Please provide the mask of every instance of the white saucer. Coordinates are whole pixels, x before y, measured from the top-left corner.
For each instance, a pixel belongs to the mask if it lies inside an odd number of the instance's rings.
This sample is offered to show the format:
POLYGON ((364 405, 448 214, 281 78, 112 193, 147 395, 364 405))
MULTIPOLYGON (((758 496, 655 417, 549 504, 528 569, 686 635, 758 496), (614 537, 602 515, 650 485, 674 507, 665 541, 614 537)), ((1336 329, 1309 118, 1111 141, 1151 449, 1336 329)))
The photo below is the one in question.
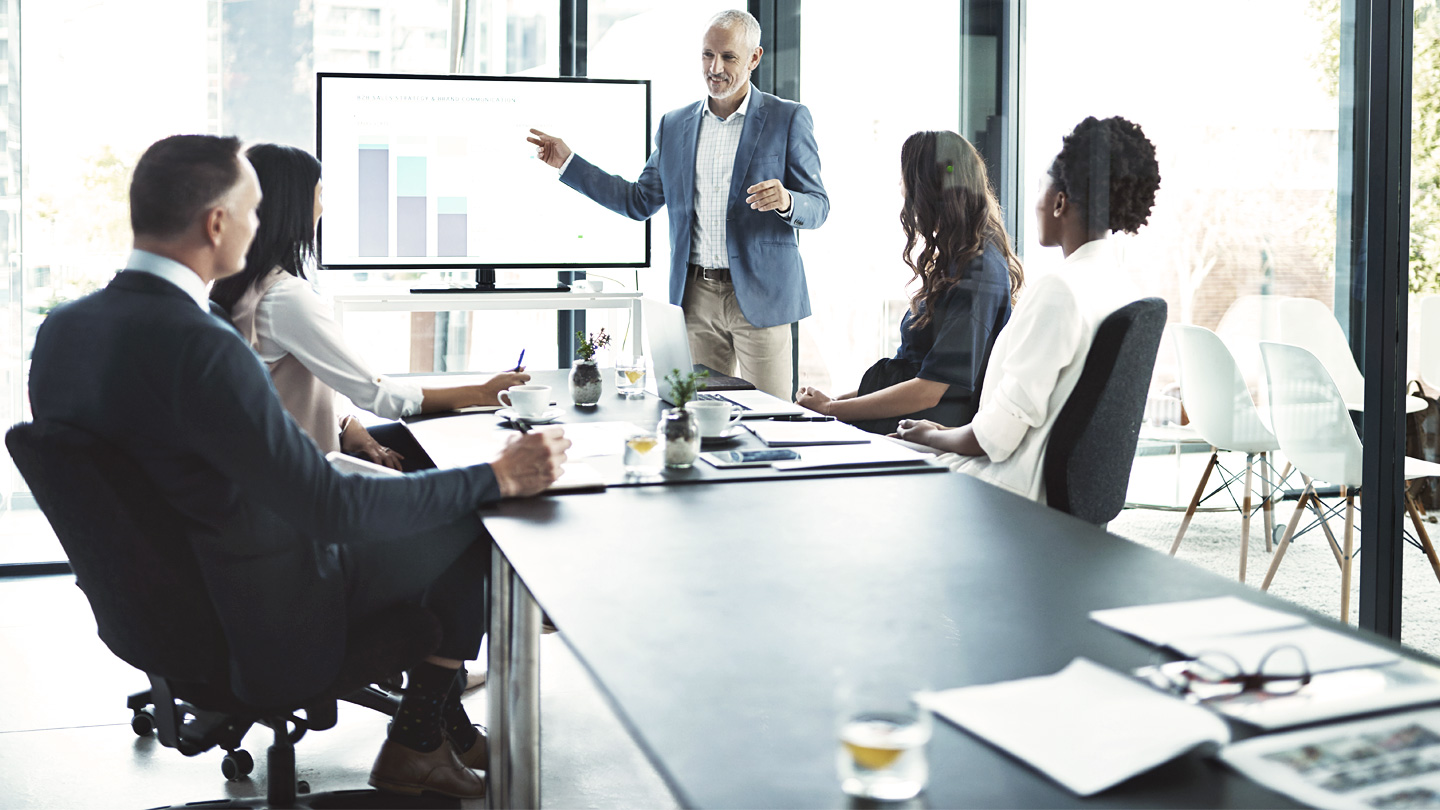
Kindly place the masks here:
POLYGON ((734 425, 716 436, 702 436, 702 447, 724 446, 739 438, 741 434, 746 430, 739 425, 734 425))
POLYGON ((510 408, 503 408, 495 412, 496 415, 508 420, 513 420, 517 419, 522 420, 528 424, 546 424, 554 421, 562 416, 564 412, 559 408, 551 408, 544 413, 538 416, 521 416, 515 412, 510 408))

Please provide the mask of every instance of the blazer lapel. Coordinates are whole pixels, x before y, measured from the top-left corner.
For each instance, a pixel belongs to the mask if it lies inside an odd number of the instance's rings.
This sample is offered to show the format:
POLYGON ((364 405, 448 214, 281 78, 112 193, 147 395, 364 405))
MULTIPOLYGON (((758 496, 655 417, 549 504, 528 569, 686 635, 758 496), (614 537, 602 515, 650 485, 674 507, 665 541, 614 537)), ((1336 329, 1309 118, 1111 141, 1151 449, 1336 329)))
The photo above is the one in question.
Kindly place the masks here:
POLYGON ((746 196, 745 178, 755 150, 762 135, 767 115, 765 103, 765 94, 752 85, 750 91, 753 95, 750 102, 736 154, 727 208, 733 208, 742 203, 746 196))

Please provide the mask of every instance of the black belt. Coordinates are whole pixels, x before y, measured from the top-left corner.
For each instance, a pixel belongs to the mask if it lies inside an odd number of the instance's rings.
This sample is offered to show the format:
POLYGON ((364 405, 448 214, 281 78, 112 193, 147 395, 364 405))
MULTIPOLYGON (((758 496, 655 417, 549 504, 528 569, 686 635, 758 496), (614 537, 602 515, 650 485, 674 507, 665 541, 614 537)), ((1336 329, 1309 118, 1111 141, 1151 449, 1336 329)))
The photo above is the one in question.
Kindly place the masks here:
POLYGON ((730 270, 727 268, 706 268, 697 264, 689 263, 688 267, 692 275, 700 279, 711 281, 729 283, 731 280, 730 270))

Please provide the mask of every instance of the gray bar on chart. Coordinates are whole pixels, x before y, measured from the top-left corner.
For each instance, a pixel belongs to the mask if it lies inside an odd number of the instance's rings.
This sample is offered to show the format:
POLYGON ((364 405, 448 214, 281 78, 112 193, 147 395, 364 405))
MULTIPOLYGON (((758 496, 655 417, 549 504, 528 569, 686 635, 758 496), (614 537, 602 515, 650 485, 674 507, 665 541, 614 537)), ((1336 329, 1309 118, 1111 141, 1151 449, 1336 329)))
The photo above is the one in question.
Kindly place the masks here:
POLYGON ((406 257, 415 257, 426 256, 426 197, 397 196, 397 256, 406 257))
POLYGON ((437 256, 443 256, 462 257, 467 255, 467 214, 460 214, 438 213, 437 218, 437 256))
POLYGON ((358 223, 359 228, 358 255, 383 257, 389 255, 388 237, 389 163, 389 151, 385 149, 374 149, 360 148, 359 153, 359 200, 358 223))

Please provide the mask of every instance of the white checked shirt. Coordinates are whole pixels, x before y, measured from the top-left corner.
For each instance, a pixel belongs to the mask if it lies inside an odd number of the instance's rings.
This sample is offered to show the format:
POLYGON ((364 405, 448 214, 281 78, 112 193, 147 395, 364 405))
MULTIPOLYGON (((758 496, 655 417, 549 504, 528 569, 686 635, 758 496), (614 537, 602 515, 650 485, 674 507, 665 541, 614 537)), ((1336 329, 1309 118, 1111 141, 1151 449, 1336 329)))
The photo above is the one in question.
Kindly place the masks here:
POLYGON ((690 262, 706 268, 729 268, 729 258, 726 240, 726 216, 736 155, 751 97, 752 88, 747 87, 745 98, 734 113, 722 120, 712 112, 707 101, 702 112, 697 143, 694 210, 695 214, 692 230, 690 262))

